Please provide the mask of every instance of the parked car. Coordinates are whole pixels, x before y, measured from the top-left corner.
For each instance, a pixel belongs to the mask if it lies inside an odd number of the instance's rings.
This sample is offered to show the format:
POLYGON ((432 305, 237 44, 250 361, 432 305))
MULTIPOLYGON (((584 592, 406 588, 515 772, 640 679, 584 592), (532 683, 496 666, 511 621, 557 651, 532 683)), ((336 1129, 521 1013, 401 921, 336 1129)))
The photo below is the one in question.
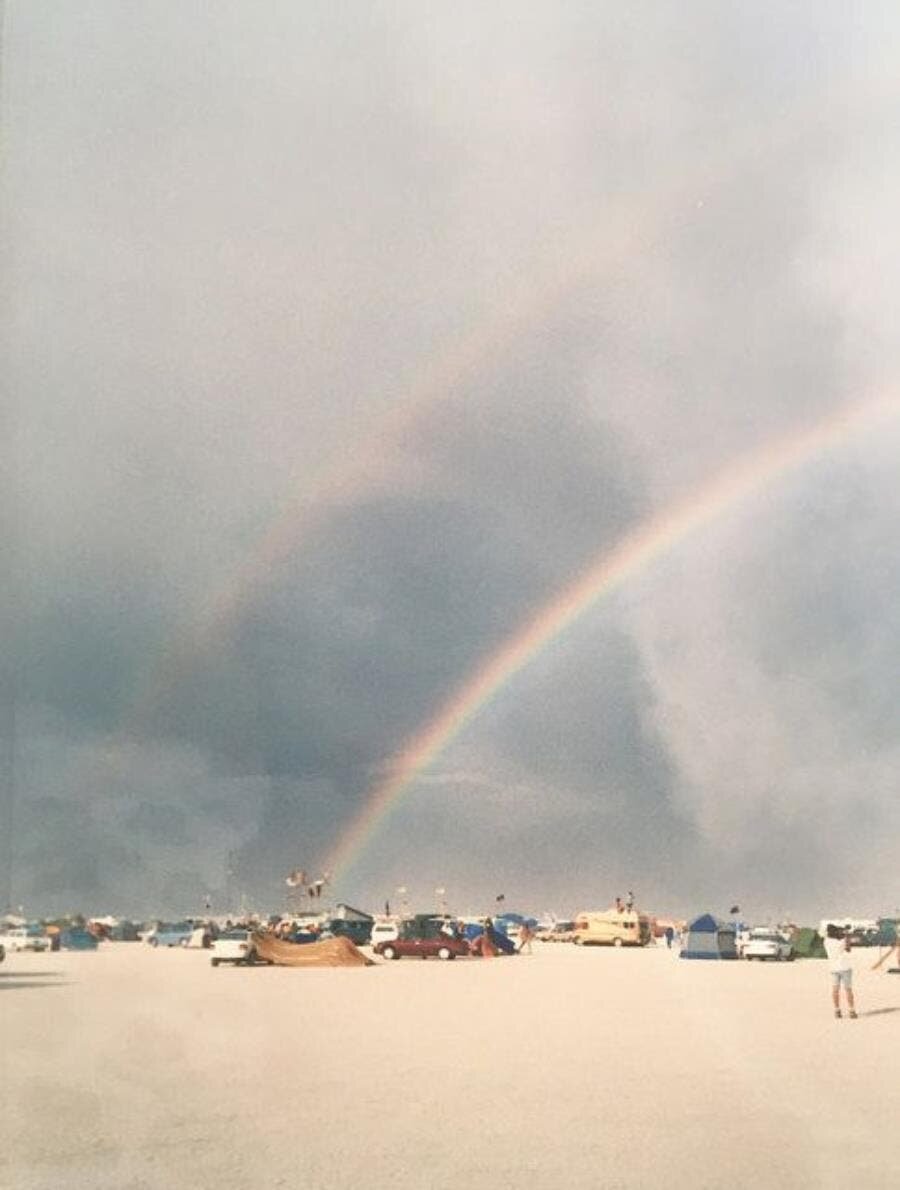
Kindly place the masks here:
POLYGON ((467 939, 458 936, 455 931, 451 932, 441 928, 440 923, 435 922, 432 928, 424 928, 420 922, 408 922, 402 924, 397 938, 376 943, 373 952, 389 960, 407 957, 429 958, 434 957, 446 961, 471 954, 467 939))
POLYGON ((187 946, 191 938, 195 927, 191 922, 181 922, 179 923, 159 923, 153 931, 148 935, 147 940, 149 944, 155 947, 164 946, 168 947, 181 946, 187 946))
POLYGON ((792 961, 794 956, 792 944, 774 931, 751 931, 750 936, 743 948, 743 957, 748 960, 755 959, 759 960, 792 961))
POLYGON ((373 924, 369 942, 374 946, 381 942, 388 942, 397 939, 399 932, 399 925, 395 922, 376 922, 373 924))
POLYGON ((335 918, 325 923, 319 935, 321 939, 336 937, 346 937, 358 947, 369 943, 373 925, 372 921, 358 921, 341 918, 335 918))
POLYGON ((549 928, 544 930, 539 929, 537 933, 538 939, 542 941, 557 942, 573 942, 575 934, 575 925, 574 921, 558 921, 549 928))
POLYGON ((110 927, 108 936, 111 941, 118 942, 123 942, 140 941, 137 925, 129 921, 121 921, 110 927))
POLYGON ((32 926, 18 926, 10 928, 0 937, 0 941, 7 951, 12 952, 26 951, 41 952, 50 950, 51 942, 49 938, 40 927, 32 926))
POLYGON ((209 949, 219 932, 218 927, 212 922, 198 924, 194 924, 192 933, 186 945, 193 948, 198 948, 209 949))
POLYGON ((222 933, 212 941, 211 966, 216 967, 224 962, 239 964, 252 965, 256 960, 256 951, 251 930, 245 929, 232 929, 222 933))

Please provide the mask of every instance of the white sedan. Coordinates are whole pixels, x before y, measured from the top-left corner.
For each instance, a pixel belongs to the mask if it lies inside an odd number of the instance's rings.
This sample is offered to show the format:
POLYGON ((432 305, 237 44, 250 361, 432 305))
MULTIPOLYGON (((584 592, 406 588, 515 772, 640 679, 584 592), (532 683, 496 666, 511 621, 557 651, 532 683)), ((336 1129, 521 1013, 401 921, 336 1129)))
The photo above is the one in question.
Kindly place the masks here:
POLYGON ((794 957, 793 946, 779 934, 772 932, 752 932, 750 937, 743 950, 743 957, 748 960, 792 961, 794 957))
POLYGON ((256 952, 251 931, 244 929, 232 929, 222 933, 212 943, 211 966, 216 967, 222 962, 250 965, 256 961, 256 952))

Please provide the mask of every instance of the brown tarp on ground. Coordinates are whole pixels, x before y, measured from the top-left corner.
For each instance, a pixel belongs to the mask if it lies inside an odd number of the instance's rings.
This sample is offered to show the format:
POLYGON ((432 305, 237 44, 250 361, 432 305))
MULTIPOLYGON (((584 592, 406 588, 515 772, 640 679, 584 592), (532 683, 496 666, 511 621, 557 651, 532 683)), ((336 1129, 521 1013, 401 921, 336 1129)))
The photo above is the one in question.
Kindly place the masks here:
POLYGON ((256 933, 253 938, 258 959, 280 966, 306 967, 368 966, 374 964, 347 937, 336 937, 312 943, 297 943, 283 940, 267 933, 256 933))

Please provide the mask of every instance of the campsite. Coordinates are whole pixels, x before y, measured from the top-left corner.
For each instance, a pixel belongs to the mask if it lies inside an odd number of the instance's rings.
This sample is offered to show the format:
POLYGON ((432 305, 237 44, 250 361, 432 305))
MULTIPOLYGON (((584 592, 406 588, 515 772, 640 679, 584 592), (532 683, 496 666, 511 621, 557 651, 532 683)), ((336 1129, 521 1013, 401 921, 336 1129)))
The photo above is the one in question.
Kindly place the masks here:
POLYGON ((900 1155, 895 1124, 900 1103, 893 1057, 900 980, 870 968, 876 951, 858 952, 859 1021, 836 1023, 829 1015, 826 963, 684 962, 664 944, 640 948, 539 944, 531 954, 500 961, 392 962, 340 968, 211 967, 208 949, 102 942, 98 950, 10 954, 0 974, 5 1014, 4 1085, 17 1091, 6 1099, 0 1167, 4 1183, 26 1190, 90 1187, 97 1190, 236 1190, 250 1186, 377 1187, 487 1190, 526 1183, 536 1190, 716 1186, 832 1187, 834 1170, 856 1187, 887 1188, 900 1155))

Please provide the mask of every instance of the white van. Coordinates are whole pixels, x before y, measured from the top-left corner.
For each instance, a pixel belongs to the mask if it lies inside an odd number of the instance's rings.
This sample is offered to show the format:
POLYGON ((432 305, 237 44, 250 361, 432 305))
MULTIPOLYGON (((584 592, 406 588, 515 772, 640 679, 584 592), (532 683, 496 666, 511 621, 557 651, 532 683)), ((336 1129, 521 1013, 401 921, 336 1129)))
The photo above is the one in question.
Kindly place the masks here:
POLYGON ((645 946, 652 941, 652 928, 650 918, 633 910, 624 910, 613 909, 602 911, 588 911, 577 914, 574 924, 574 942, 579 945, 645 946))
POLYGON ((373 923, 369 943, 373 947, 379 942, 395 941, 399 935, 399 926, 397 922, 389 920, 377 920, 373 923))

